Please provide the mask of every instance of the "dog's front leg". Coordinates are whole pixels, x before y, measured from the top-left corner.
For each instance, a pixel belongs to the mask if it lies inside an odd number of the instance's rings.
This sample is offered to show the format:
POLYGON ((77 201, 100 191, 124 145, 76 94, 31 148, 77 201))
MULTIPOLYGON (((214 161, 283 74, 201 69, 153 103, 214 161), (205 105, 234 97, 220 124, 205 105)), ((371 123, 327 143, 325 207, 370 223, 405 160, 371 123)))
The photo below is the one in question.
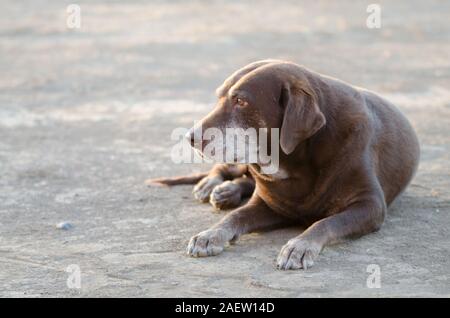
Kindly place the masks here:
POLYGON ((328 217, 318 221, 313 224, 300 235, 292 239, 282 248, 277 260, 277 267, 284 270, 291 269, 306 269, 314 264, 314 260, 319 254, 324 246, 339 242, 348 237, 359 236, 378 230, 383 221, 386 209, 386 206, 383 199, 372 198, 372 199, 361 201, 350 206, 342 212, 328 217))
POLYGON ((283 217, 276 214, 258 197, 254 195, 247 204, 229 213, 220 221, 209 229, 198 234, 192 237, 189 243, 187 250, 188 255, 195 257, 213 256, 222 252, 227 243, 234 241, 241 235, 247 233, 268 228, 272 228, 286 224, 289 221, 283 217))

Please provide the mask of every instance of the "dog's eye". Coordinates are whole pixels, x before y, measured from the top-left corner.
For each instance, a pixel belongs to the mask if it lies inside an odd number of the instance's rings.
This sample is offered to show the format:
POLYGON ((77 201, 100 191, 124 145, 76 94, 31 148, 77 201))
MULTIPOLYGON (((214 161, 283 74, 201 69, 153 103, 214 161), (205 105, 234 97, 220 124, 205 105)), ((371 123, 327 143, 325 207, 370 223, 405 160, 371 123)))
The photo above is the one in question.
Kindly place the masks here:
POLYGON ((237 98, 236 102, 239 107, 244 107, 248 106, 248 102, 240 98, 237 98))

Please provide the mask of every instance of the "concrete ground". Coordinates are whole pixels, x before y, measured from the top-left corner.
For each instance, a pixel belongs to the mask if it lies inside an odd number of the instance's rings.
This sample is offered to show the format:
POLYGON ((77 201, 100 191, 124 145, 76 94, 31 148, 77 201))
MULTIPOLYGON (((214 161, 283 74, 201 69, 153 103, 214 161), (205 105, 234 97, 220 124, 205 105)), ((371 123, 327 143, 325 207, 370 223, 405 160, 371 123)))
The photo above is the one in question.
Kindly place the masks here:
POLYGON ((373 30, 366 27, 367 7, 372 1, 169 1, 76 1, 81 6, 81 29, 68 29, 66 25, 66 6, 74 1, 28 1, 0 0, 0 297, 144 296, 148 297, 193 296, 210 297, 309 297, 450 296, 450 245, 449 241, 450 183, 450 3, 445 1, 382 1, 382 28, 373 30), (252 61, 268 57, 293 60, 312 69, 378 92, 399 106, 413 123, 422 144, 422 160, 417 176, 402 197, 391 207, 383 228, 379 232, 348 243, 325 248, 313 268, 303 271, 277 271, 274 265, 279 249, 301 230, 294 228, 245 236, 220 256, 204 259, 190 259, 184 253, 189 238, 221 218, 226 212, 214 213, 212 207, 193 201, 190 186, 171 188, 147 188, 143 181, 150 177, 178 175, 206 170, 208 165, 173 164, 170 158, 170 134, 175 127, 188 127, 213 107, 215 87, 234 70, 252 61), (71 264, 79 266, 81 273, 81 289, 68 289, 66 268, 71 264), (369 264, 380 266, 381 288, 367 288, 369 264), (65 220, 75 226, 69 230, 56 229, 55 225, 65 220))

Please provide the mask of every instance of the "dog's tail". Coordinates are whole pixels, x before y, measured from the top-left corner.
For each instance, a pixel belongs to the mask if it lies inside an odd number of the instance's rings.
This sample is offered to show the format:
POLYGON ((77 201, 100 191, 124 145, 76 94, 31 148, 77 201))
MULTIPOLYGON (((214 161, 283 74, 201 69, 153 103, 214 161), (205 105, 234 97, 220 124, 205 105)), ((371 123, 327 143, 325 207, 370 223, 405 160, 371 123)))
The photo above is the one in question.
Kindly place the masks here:
POLYGON ((208 175, 208 172, 203 172, 205 173, 200 173, 186 176, 182 176, 169 178, 164 178, 148 179, 144 182, 148 186, 172 186, 176 185, 195 184, 208 175))

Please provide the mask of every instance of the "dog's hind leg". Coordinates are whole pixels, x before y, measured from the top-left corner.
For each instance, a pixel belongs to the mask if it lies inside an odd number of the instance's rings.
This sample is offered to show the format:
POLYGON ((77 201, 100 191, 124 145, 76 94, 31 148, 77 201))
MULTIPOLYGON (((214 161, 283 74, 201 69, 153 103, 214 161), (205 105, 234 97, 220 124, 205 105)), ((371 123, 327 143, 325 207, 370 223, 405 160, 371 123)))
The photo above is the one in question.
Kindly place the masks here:
MULTIPOLYGON (((239 205, 241 199, 239 199, 239 203, 237 203, 237 194, 239 193, 239 197, 242 198, 250 196, 253 192, 254 186, 254 181, 250 178, 242 178, 248 171, 246 164, 217 164, 208 172, 186 176, 167 178, 148 179, 144 182, 149 186, 170 186, 188 184, 196 184, 193 190, 194 197, 202 202, 209 202, 212 191, 217 187, 221 185, 225 182, 233 180, 236 181, 230 186, 234 188, 223 195, 224 196, 234 194, 227 201, 236 202, 235 206, 239 205)), ((230 207, 233 205, 228 204, 222 200, 217 200, 217 204, 213 203, 211 204, 218 207, 223 205, 224 206, 219 208, 225 208, 225 205, 230 207)), ((221 192, 227 188, 227 186, 223 187, 221 192)))
POLYGON ((240 205, 243 199, 249 197, 253 194, 255 187, 255 183, 254 179, 250 176, 248 177, 244 175, 231 181, 230 180, 226 181, 219 185, 215 187, 211 193, 209 202, 213 205, 213 207, 219 210, 226 209, 234 208, 240 205))
POLYGON ((227 180, 231 180, 242 177, 247 171, 247 166, 242 164, 216 164, 211 170, 194 188, 193 191, 194 197, 198 200, 202 202, 207 202, 210 200, 210 196, 213 190, 218 186, 222 184, 227 180))

